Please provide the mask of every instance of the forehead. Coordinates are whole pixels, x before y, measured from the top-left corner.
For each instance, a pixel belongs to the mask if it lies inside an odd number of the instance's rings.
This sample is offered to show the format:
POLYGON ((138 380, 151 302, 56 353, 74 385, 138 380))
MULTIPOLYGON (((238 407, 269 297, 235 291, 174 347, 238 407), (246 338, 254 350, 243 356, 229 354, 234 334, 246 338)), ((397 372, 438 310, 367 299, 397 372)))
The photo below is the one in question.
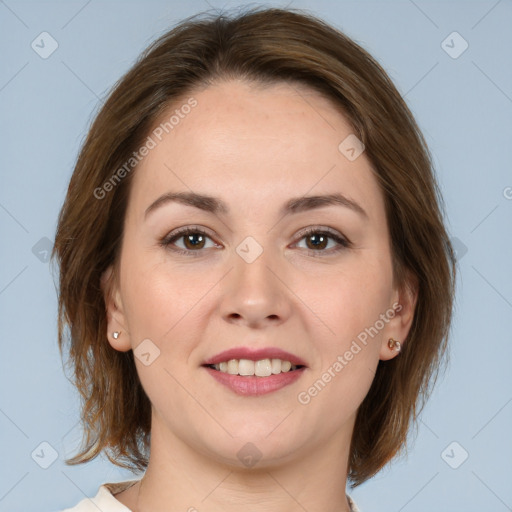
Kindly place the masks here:
POLYGON ((131 205, 139 210, 144 208, 160 194, 171 191, 186 191, 221 196, 247 210, 273 199, 282 202, 292 196, 339 192, 357 199, 368 210, 382 206, 382 198, 369 162, 364 153, 352 162, 339 149, 340 143, 353 133, 353 128, 332 102, 317 92, 302 85, 283 83, 262 86, 241 81, 229 81, 215 84, 192 92, 175 103, 155 124, 149 135, 154 142, 154 146, 139 164, 132 184, 131 205))

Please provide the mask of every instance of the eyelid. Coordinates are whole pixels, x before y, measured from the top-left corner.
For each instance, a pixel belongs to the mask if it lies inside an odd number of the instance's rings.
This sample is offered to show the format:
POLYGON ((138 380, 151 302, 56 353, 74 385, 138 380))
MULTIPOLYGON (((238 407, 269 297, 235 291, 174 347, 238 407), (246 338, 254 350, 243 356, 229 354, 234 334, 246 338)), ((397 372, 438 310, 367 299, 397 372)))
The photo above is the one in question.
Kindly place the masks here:
MULTIPOLYGON (((205 236, 209 238, 218 245, 214 237, 208 229, 201 226, 195 225, 187 225, 173 230, 160 239, 159 244, 165 248, 169 248, 172 244, 171 243, 172 240, 178 240, 186 235, 190 233, 198 233, 205 236)), ((175 252, 188 253, 193 253, 195 252, 199 254, 201 250, 198 251, 184 250, 180 248, 173 249, 175 252)))
POLYGON ((309 234, 316 233, 324 233, 330 235, 335 238, 341 238, 348 243, 350 243, 349 241, 342 233, 327 226, 311 226, 304 228, 297 233, 297 236, 303 237, 309 234))
MULTIPOLYGON (((310 254, 317 256, 329 255, 352 247, 352 242, 345 236, 332 228, 325 226, 309 226, 300 230, 295 236, 296 240, 291 246, 295 246, 307 236, 313 234, 322 234, 326 235, 337 243, 337 247, 326 250, 320 250, 316 251, 311 249, 304 249, 310 254)), ((209 229, 196 225, 187 225, 172 231, 160 240, 159 245, 169 249, 177 253, 195 256, 200 256, 204 251, 204 249, 195 250, 189 250, 178 248, 171 248, 173 240, 178 240, 184 236, 191 233, 198 233, 210 239, 216 244, 215 237, 211 234, 209 229)))
POLYGON ((327 255, 339 252, 339 251, 353 247, 353 244, 346 236, 334 229, 326 226, 310 226, 300 231, 297 235, 297 241, 294 245, 300 242, 304 238, 312 234, 324 234, 335 241, 338 245, 338 246, 329 250, 317 251, 309 249, 308 252, 318 256, 323 254, 327 255))

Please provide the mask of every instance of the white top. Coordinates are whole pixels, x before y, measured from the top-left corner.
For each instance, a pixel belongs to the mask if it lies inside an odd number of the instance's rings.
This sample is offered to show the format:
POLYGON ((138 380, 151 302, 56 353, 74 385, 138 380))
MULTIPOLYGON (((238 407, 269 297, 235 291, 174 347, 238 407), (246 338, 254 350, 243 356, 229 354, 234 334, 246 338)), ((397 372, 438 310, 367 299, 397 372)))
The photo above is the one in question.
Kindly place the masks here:
MULTIPOLYGON (((75 507, 63 510, 60 512, 98 512, 99 509, 102 512, 132 512, 124 505, 113 496, 118 493, 119 493, 137 483, 140 480, 131 480, 117 483, 106 483, 100 486, 95 498, 86 498, 80 501, 75 507)), ((358 508, 351 498, 347 495, 348 501, 351 507, 351 512, 360 512, 358 508)))

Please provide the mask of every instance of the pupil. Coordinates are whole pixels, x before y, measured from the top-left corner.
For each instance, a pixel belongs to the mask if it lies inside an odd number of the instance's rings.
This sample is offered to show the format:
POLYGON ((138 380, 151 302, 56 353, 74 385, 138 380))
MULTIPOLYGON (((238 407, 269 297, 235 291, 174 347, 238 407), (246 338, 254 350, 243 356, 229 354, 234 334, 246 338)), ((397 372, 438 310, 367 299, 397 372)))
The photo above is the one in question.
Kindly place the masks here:
POLYGON ((321 246, 323 247, 324 246, 323 242, 325 242, 325 238, 324 235, 313 234, 315 235, 310 235, 310 240, 317 239, 322 239, 322 240, 319 244, 317 243, 313 243, 313 247, 317 248, 321 246))
POLYGON ((198 246, 198 244, 193 242, 193 240, 196 236, 197 237, 200 239, 199 244, 202 242, 203 236, 204 235, 198 234, 190 234, 186 236, 186 243, 191 245, 193 248, 197 248, 198 246))

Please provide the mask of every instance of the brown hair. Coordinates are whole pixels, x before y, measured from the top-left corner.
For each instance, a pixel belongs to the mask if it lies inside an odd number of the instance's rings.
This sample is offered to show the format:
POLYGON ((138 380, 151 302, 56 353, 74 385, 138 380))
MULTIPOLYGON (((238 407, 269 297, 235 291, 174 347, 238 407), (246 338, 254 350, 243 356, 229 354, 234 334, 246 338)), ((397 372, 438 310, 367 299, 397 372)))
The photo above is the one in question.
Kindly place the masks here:
POLYGON ((187 94, 218 79, 239 78, 265 84, 285 81, 305 84, 338 104, 362 142, 384 195, 393 261, 393 277, 398 285, 407 286, 407 275, 415 277, 418 294, 414 320, 400 356, 379 363, 374 381, 358 411, 349 457, 349 479, 355 487, 376 473, 405 446, 411 421, 415 423, 443 363, 452 315, 455 281, 455 256, 442 220, 442 201, 426 144, 409 109, 383 69, 367 52, 341 32, 302 10, 254 9, 231 17, 205 13, 189 18, 151 44, 115 87, 96 117, 81 149, 60 216, 54 250, 60 264, 59 325, 59 346, 61 353, 67 339, 74 381, 82 397, 82 421, 85 429, 82 449, 68 464, 86 463, 104 450, 109 460, 122 467, 141 470, 147 467, 151 421, 151 405, 139 381, 132 353, 115 351, 107 341, 105 304, 100 279, 105 270, 118 259, 132 171, 105 192, 104 186, 132 155, 164 112, 187 94))

